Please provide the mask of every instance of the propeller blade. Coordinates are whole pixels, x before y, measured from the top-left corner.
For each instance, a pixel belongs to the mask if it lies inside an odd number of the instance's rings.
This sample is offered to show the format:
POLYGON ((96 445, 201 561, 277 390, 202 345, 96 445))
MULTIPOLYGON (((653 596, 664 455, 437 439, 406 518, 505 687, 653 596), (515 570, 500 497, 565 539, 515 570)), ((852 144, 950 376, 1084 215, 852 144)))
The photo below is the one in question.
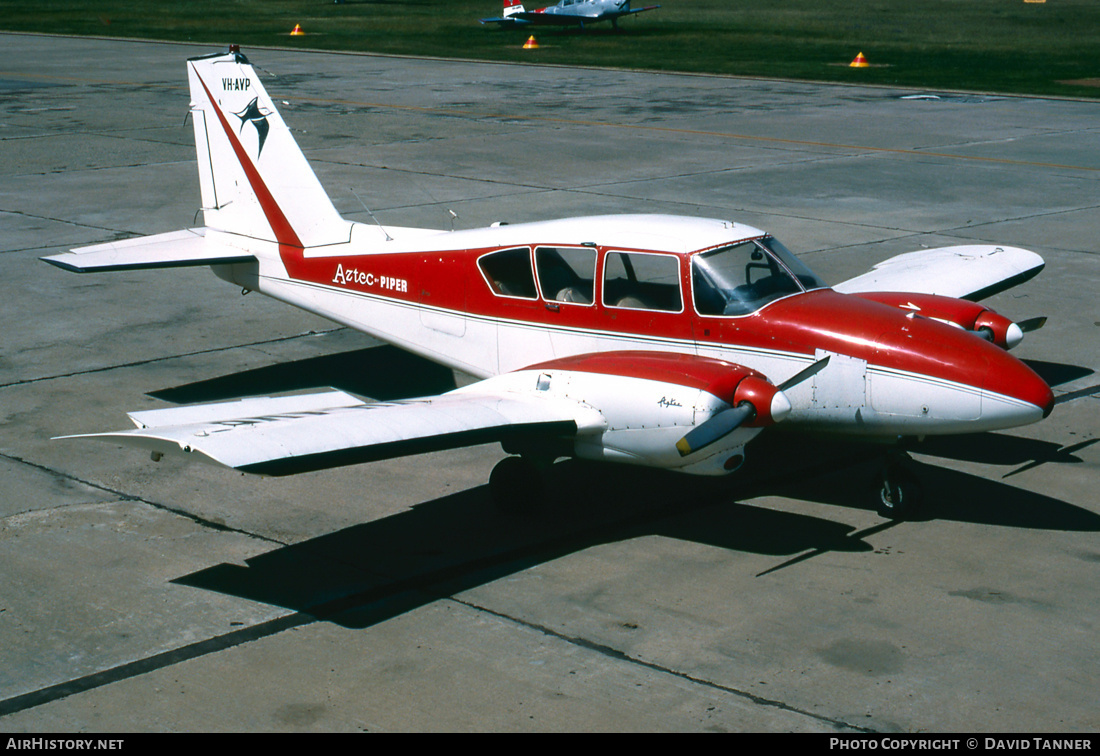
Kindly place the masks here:
POLYGON ((1044 326, 1047 320, 1047 317, 1041 316, 1017 322, 1016 324, 1024 333, 1035 331, 1044 326))
MULTIPOLYGON (((742 401, 737 406, 724 410, 694 428, 676 443, 676 447, 681 456, 686 456, 720 440, 757 416, 757 409, 748 401, 742 401)), ((824 368, 831 358, 827 356, 800 371, 778 386, 770 411, 775 414, 774 421, 780 420, 790 412, 791 406, 783 392, 811 377, 824 368)))
POLYGON ((676 443, 676 447, 681 456, 686 456, 707 446, 721 439, 738 428, 745 422, 752 420, 756 415, 756 411, 750 402, 743 402, 737 406, 727 409, 715 415, 690 431, 676 443))
POLYGON ((829 364, 830 356, 826 356, 801 371, 777 386, 780 391, 785 391, 794 386, 811 377, 829 364))

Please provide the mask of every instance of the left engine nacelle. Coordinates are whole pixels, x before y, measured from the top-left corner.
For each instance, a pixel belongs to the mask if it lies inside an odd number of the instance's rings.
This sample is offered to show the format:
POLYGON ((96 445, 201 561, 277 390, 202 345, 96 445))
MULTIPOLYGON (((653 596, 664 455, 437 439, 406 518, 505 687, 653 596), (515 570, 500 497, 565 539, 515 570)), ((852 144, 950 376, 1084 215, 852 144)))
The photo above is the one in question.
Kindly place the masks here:
POLYGON ((744 458, 744 447, 766 426, 784 419, 792 408, 786 396, 762 375, 750 369, 720 360, 689 355, 649 352, 618 352, 565 358, 511 373, 506 378, 534 386, 548 398, 569 400, 599 414, 602 421, 579 425, 572 452, 579 458, 624 462, 676 470, 701 475, 723 475, 737 470, 744 458), (713 422, 714 431, 704 444, 684 451, 680 443, 690 432, 713 422), (719 416, 739 408, 738 421, 727 429, 719 416))

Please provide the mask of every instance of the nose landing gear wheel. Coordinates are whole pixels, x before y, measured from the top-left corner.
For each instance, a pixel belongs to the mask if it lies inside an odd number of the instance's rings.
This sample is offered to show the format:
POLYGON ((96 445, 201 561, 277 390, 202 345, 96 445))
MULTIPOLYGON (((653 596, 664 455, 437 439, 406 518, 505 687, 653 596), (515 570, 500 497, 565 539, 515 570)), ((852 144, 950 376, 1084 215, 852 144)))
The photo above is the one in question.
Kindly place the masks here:
POLYGON ((877 479, 876 509, 879 515, 893 520, 903 520, 912 518, 919 509, 923 496, 923 487, 915 473, 902 462, 896 460, 887 464, 877 479))

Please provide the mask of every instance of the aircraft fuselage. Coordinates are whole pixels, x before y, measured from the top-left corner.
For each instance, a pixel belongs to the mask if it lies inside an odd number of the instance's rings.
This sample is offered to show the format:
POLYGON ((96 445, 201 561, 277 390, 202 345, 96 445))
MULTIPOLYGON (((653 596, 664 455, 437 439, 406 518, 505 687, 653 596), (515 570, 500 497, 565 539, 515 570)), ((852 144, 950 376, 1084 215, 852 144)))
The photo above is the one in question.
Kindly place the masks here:
MULTIPOLYGON (((786 391, 793 408, 785 425, 880 437, 987 431, 1032 422, 1049 414, 1054 398, 1047 384, 1015 356, 962 328, 863 296, 838 293, 815 282, 805 289, 773 292, 771 300, 747 313, 718 312, 705 301, 695 258, 766 236, 756 229, 720 221, 649 216, 618 216, 441 232, 356 225, 349 245, 308 252, 284 244, 258 263, 218 269, 221 276, 372 335, 430 359, 483 378, 578 355, 620 351, 681 353, 727 361, 762 373, 777 384, 828 355, 831 362, 815 376, 786 391), (357 239, 379 251, 359 255, 357 239)), ((762 255, 745 264, 745 275, 758 286, 774 261, 762 255)))

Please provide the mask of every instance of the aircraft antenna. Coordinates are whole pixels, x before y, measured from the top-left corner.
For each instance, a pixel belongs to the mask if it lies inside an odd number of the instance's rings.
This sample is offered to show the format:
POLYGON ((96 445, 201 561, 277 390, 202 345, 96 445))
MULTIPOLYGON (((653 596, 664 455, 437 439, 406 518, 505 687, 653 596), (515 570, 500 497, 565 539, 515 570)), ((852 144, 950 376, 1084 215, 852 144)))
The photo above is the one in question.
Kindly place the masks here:
POLYGON ((387 241, 393 241, 392 237, 391 237, 369 208, 353 188, 348 188, 360 203, 364 209, 375 223, 383 232, 387 241))

